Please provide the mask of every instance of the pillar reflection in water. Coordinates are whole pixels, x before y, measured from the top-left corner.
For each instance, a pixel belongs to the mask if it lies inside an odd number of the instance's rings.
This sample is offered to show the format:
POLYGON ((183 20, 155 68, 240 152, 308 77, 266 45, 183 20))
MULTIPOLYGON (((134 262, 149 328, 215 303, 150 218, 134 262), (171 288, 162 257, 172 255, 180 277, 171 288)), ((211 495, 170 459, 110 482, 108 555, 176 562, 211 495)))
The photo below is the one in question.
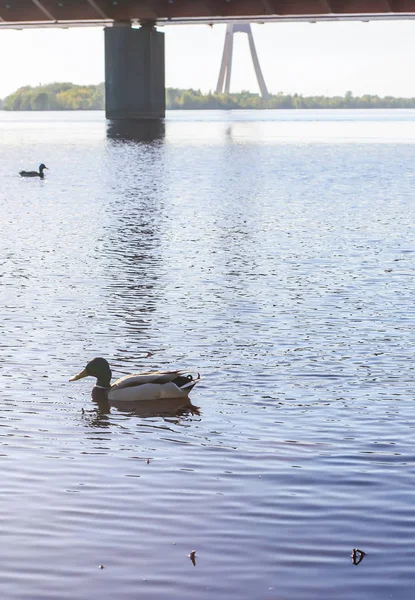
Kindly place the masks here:
MULTIPOLYGON (((107 188, 110 192, 106 208, 109 218, 101 253, 106 265, 105 288, 103 292, 107 298, 108 322, 112 322, 117 340, 117 347, 110 358, 115 363, 122 365, 128 372, 158 370, 161 366, 157 359, 152 363, 143 359, 142 355, 165 344, 156 336, 160 326, 155 314, 163 292, 163 283, 159 281, 162 268, 162 240, 165 221, 169 218, 164 209, 166 190, 164 139, 165 127, 163 121, 136 120, 114 120, 107 123, 107 169, 104 175, 107 188)), ((114 378, 120 374, 114 368, 114 378)))
POLYGON ((163 140, 165 136, 165 123, 163 119, 151 120, 136 120, 120 119, 118 120, 112 120, 107 122, 107 136, 109 139, 123 141, 142 143, 149 143, 160 140, 163 140))

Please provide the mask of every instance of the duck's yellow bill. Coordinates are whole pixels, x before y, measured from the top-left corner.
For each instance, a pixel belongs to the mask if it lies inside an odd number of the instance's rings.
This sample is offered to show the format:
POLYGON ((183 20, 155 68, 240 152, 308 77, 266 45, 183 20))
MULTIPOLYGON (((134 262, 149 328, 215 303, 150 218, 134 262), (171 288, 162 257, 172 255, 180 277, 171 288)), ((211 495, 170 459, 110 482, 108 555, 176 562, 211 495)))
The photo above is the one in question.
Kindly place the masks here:
POLYGON ((80 379, 88 376, 88 373, 85 368, 83 371, 82 369, 82 371, 71 378, 70 377, 69 381, 76 381, 80 379))

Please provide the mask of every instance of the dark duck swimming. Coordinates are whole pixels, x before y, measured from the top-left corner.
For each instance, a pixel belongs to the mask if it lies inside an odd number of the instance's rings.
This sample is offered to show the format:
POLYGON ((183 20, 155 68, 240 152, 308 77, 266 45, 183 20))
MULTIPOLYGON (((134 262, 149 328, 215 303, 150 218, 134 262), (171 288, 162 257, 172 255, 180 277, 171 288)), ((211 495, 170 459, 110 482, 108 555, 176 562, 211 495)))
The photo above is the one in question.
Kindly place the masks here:
POLYGON ((47 168, 42 162, 39 167, 39 171, 25 171, 23 170, 19 172, 20 176, 23 177, 38 177, 42 179, 44 178, 44 170, 49 168, 47 168))

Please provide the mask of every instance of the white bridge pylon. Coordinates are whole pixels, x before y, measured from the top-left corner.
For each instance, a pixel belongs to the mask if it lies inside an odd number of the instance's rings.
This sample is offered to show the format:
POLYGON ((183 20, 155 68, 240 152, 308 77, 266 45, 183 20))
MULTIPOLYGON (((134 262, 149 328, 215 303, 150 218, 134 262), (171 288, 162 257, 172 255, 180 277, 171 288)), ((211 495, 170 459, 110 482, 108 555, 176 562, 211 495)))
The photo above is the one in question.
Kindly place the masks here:
POLYGON ((233 52, 233 38, 234 34, 239 32, 247 34, 248 38, 252 61, 261 95, 266 100, 269 95, 261 69, 250 25, 249 23, 240 23, 236 24, 227 24, 224 47, 219 75, 215 93, 220 95, 223 91, 229 94, 231 77, 233 52))

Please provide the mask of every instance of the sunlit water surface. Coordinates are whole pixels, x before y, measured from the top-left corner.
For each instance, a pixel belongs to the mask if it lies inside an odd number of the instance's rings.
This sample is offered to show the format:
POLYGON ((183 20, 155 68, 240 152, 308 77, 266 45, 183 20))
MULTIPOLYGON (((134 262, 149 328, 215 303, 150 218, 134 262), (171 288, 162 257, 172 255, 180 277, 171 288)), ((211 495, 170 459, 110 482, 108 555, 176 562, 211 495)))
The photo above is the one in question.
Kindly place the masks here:
POLYGON ((210 112, 171 112, 161 127, 109 128, 101 113, 0 114, 1 187, 0 286, 1 375, 0 430, 0 597, 6 600, 174 599, 187 600, 358 600, 413 599, 415 579, 414 321, 415 113, 410 111, 210 112), (197 410, 168 414, 100 410, 90 399, 91 379, 67 383, 95 355, 107 356, 115 373, 181 367, 202 372, 203 380, 191 394, 197 410), (18 170, 35 168, 42 160, 49 168, 44 181, 19 179, 18 170), (352 548, 367 552, 358 566, 351 563, 352 548), (196 550, 195 567, 187 555, 196 550))

